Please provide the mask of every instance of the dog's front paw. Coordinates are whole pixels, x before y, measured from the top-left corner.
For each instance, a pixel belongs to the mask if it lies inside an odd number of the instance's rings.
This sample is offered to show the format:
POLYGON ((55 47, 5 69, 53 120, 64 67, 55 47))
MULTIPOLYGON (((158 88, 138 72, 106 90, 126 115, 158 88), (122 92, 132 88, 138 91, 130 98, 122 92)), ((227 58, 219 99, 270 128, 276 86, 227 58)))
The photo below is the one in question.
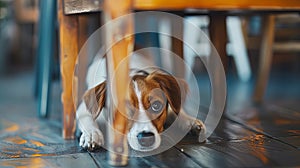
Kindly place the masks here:
POLYGON ((89 150, 94 150, 99 147, 103 145, 104 144, 104 140, 102 132, 98 129, 94 129, 82 133, 79 144, 82 148, 89 150))
POLYGON ((205 137, 206 132, 206 128, 204 124, 201 120, 196 119, 193 124, 192 127, 192 132, 196 134, 198 137, 198 142, 202 143, 206 141, 206 135, 205 137))

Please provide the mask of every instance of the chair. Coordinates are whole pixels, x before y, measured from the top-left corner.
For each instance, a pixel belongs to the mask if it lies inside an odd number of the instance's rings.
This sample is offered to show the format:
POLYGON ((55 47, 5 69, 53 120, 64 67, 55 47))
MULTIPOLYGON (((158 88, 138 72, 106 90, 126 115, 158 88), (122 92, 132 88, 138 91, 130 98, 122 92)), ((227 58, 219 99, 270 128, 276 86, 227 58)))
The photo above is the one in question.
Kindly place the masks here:
MULTIPOLYGON (((242 26, 240 18, 236 16, 230 16, 226 18, 226 27, 228 38, 228 43, 226 47, 227 55, 232 55, 234 59, 237 68, 238 76, 241 81, 246 82, 250 80, 251 76, 251 69, 248 57, 247 50, 244 39, 242 31, 242 26)), ((205 40, 199 41, 200 35, 189 33, 192 31, 188 29, 187 25, 184 30, 184 36, 185 42, 193 46, 193 48, 198 50, 198 52, 205 56, 209 56, 211 47, 209 43, 205 40)), ((193 16, 185 18, 190 22, 200 27, 209 27, 209 18, 205 16, 193 16)), ((184 51, 184 56, 185 60, 190 67, 192 67, 195 56, 187 46, 185 46, 184 51)), ((187 79, 191 74, 186 74, 187 79)), ((210 35, 206 32, 208 37, 210 35)))
POLYGON ((284 24, 291 23, 300 23, 300 19, 299 14, 292 14, 287 15, 270 15, 263 18, 262 43, 262 47, 260 51, 260 60, 257 80, 256 82, 255 91, 253 97, 254 101, 260 104, 263 100, 266 90, 271 68, 273 52, 279 51, 290 52, 296 51, 300 51, 300 42, 295 41, 285 42, 275 42, 275 28, 276 22, 280 22, 284 24))

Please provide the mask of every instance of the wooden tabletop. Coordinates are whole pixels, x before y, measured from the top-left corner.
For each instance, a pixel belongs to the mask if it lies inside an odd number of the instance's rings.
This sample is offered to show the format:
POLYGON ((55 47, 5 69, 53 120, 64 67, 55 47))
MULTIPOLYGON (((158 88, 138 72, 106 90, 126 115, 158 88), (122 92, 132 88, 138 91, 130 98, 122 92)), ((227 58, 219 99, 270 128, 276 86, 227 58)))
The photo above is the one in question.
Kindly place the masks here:
POLYGON ((172 2, 164 0, 136 0, 134 5, 135 9, 148 10, 175 10, 196 9, 219 10, 293 10, 300 9, 300 0, 261 0, 257 1, 251 0, 172 0, 172 2))
MULTIPOLYGON (((300 10, 300 0, 261 0, 257 1, 251 0, 174 0, 170 1, 166 0, 134 0, 134 10, 163 10, 167 11, 197 9, 212 11, 230 11, 234 10, 236 11, 240 10, 261 11, 295 11, 300 10)), ((64 8, 66 14, 72 14, 101 11, 102 9, 101 3, 102 5, 103 0, 64 0, 64 8)))

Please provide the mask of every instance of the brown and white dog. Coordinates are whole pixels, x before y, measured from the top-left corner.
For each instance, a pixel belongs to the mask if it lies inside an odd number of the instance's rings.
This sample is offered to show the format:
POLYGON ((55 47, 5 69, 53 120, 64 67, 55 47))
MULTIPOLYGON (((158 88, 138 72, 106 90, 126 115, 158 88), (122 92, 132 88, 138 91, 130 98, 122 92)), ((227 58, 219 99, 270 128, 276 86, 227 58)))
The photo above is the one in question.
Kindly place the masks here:
MULTIPOLYGON (((153 61, 149 57, 135 53, 130 57, 130 68, 132 69, 130 73, 130 84, 128 105, 129 111, 129 130, 127 134, 127 139, 131 148, 138 151, 151 151, 158 148, 161 143, 161 138, 160 133, 164 132, 164 125, 167 119, 171 115, 181 115, 180 127, 185 128, 190 128, 197 132, 199 142, 205 142, 205 125, 199 120, 189 116, 183 110, 182 103, 185 98, 188 88, 186 83, 183 79, 178 79, 168 74, 161 71, 151 69, 145 70, 141 70, 153 65, 153 61)), ((79 127, 82 132, 79 145, 84 148, 91 149, 104 145, 104 133, 106 129, 106 117, 101 111, 105 110, 106 90, 106 73, 105 58, 96 58, 89 68, 87 75, 87 81, 88 89, 84 95, 82 103, 79 106, 77 112, 77 118, 79 125, 79 127)))

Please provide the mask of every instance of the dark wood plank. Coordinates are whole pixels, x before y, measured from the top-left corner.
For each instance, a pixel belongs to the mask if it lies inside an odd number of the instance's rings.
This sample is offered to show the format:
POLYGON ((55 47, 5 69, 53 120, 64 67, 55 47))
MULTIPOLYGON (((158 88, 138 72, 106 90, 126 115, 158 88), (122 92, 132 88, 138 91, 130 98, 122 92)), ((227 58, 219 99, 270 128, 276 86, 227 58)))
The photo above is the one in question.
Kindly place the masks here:
MULTIPOLYGON (((128 160, 128 165, 124 167, 131 167, 129 168, 142 167, 199 167, 199 165, 179 151, 179 150, 175 148, 172 148, 162 153, 156 155, 143 157, 129 157, 128 160)), ((95 153, 91 153, 91 155, 100 167, 110 167, 112 166, 108 164, 107 152, 103 150, 101 150, 95 153)))
POLYGON ((166 151, 162 153, 156 155, 145 157, 144 158, 146 161, 152 164, 152 167, 199 167, 199 165, 190 158, 186 156, 186 155, 182 153, 177 149, 173 147, 166 151))
POLYGON ((0 145, 0 159, 19 158, 29 157, 44 156, 53 156, 58 155, 80 153, 81 151, 78 145, 78 142, 74 140, 70 141, 65 141, 60 134, 61 128, 56 122, 50 121, 41 121, 35 118, 24 117, 22 118, 16 118, 15 121, 11 121, 7 118, 1 119, 0 122, 0 140, 1 138, 0 145))
MULTIPOLYGON (((210 144, 219 143, 225 141, 235 141, 242 140, 255 136, 257 133, 254 132, 248 129, 247 129, 242 125, 228 120, 223 117, 220 121, 217 127, 214 131, 212 135, 210 136, 205 144, 210 144)), ((196 136, 190 133, 188 134, 187 134, 185 138, 178 143, 178 145, 198 144, 196 136)))
POLYGON ((3 96, 7 98, 6 100, 0 99, 0 112, 1 116, 0 121, 0 158, 5 159, 25 157, 46 156, 80 153, 81 151, 76 141, 65 141, 61 135, 61 130, 62 126, 61 121, 61 108, 59 108, 60 101, 58 98, 60 95, 60 83, 55 83, 52 96, 55 96, 52 102, 55 107, 51 109, 51 114, 47 120, 38 119, 36 115, 36 107, 34 99, 32 96, 32 92, 33 76, 29 75, 26 73, 17 75, 0 82, 1 84, 0 88, 5 88, 12 87, 16 89, 12 90, 3 89, 6 92, 0 91, 3 96))
MULTIPOLYGON (((108 152, 102 149, 98 151, 93 153, 90 153, 93 158, 99 167, 104 168, 114 167, 108 163, 108 152)), ((141 158, 133 157, 129 157, 128 160, 128 165, 126 166, 121 166, 124 167, 129 168, 134 167, 132 168, 138 167, 136 168, 145 167, 150 167, 152 166, 147 163, 141 158)))
MULTIPOLYGON (((244 124, 240 124, 233 121, 230 121, 223 117, 215 131, 205 144, 199 144, 194 136, 190 135, 175 146, 200 165, 204 167, 241 167, 248 166, 246 167, 265 166, 295 166, 300 164, 296 156, 300 152, 294 147, 299 147, 299 140, 297 141, 298 136, 290 136, 292 135, 296 135, 300 132, 297 128, 288 134, 284 127, 281 131, 281 134, 289 137, 279 137, 275 139, 272 139, 251 130, 247 128, 244 124), (289 159, 289 163, 285 162, 289 159)), ((260 114, 265 114, 265 118, 256 119, 266 123, 262 125, 272 125, 272 122, 269 122, 274 116, 274 111, 270 111, 271 107, 270 106, 266 115, 266 109, 261 109, 260 114)), ((296 119, 291 121, 291 124, 300 119, 294 117, 298 115, 295 111, 291 118, 287 113, 287 110, 277 109, 277 115, 275 112, 275 116, 286 118, 286 123, 293 118, 296 119)), ((250 111, 244 111, 234 117, 239 118, 246 118, 250 111)), ((277 130, 273 132, 276 133, 281 126, 274 126, 277 130)), ((254 117, 261 116, 258 114, 253 114, 250 116, 254 117)), ((251 125, 250 121, 247 125, 251 125)))
POLYGON ((0 160, 0 167, 67 167, 80 167, 97 168, 97 166, 90 156, 86 153, 80 153, 78 154, 63 155, 53 156, 36 157, 28 158, 15 158, 7 160, 0 160))
POLYGON ((290 146, 268 138, 262 135, 257 135, 244 140, 223 141, 215 144, 195 145, 178 145, 177 147, 183 151, 186 154, 195 160, 199 164, 204 167, 248 167, 281 166, 296 166, 300 164, 300 160, 298 158, 300 151, 290 146))
POLYGON ((252 136, 257 135, 254 132, 244 128, 242 125, 232 122, 228 120, 223 117, 219 123, 218 126, 213 133, 209 140, 213 143, 214 141, 210 140, 211 139, 220 139, 223 141, 237 140, 241 140, 252 136))
POLYGON ((278 139, 286 143, 296 147, 299 149, 300 149, 300 136, 291 136, 287 137, 278 137, 278 139))
POLYGON ((229 118, 242 124, 245 126, 263 134, 274 137, 274 138, 279 137, 297 136, 300 135, 300 113, 295 111, 285 109, 275 105, 261 105, 263 106, 258 106, 245 109, 234 115, 228 114, 229 118))

